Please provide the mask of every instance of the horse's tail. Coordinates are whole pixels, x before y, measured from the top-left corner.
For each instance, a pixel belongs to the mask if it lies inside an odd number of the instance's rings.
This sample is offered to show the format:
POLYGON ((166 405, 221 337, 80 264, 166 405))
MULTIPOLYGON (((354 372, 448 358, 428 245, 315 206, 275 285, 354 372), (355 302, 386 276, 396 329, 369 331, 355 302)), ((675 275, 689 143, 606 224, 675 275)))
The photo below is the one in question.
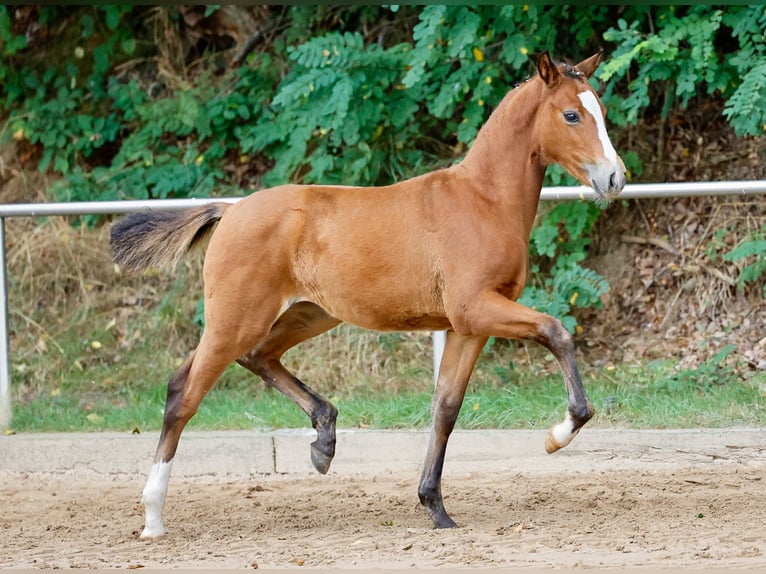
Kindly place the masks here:
POLYGON ((212 230, 230 204, 224 203, 213 203, 186 210, 167 212, 149 211, 132 213, 117 220, 112 224, 110 232, 113 260, 125 271, 134 271, 171 264, 175 266, 183 255, 202 241, 212 230))

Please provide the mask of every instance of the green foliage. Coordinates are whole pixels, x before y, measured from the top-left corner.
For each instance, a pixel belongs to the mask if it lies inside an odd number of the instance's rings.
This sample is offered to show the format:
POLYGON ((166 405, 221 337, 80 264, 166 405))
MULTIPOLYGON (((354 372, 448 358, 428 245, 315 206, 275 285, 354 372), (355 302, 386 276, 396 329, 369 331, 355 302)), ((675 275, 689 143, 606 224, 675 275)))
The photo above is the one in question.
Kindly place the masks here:
POLYGON ((708 394, 717 386, 737 381, 739 377, 736 368, 727 364, 726 359, 736 349, 736 345, 726 345, 711 358, 695 368, 681 370, 657 381, 657 392, 673 396, 688 396, 696 394, 708 394))
MULTIPOLYGON (((43 153, 38 165, 40 171, 46 171, 50 168, 59 173, 67 173, 76 166, 81 159, 90 157, 94 150, 116 139, 119 127, 112 116, 99 117, 86 113, 79 113, 77 102, 83 95, 82 89, 71 90, 63 86, 57 90, 57 97, 42 103, 39 107, 32 109, 23 117, 16 117, 11 123, 13 132, 21 131, 30 143, 42 145, 43 153)), ((36 78, 30 77, 27 83, 32 87, 36 86, 36 78)))
POLYGON ((348 183, 376 183, 402 176, 401 162, 413 164, 424 157, 403 159, 408 153, 405 147, 413 134, 407 122, 417 110, 417 104, 408 93, 398 88, 397 82, 407 49, 407 45, 400 45, 384 50, 375 44, 365 46, 361 34, 348 33, 328 33, 287 50, 289 59, 296 64, 280 84, 270 106, 253 129, 252 136, 241 140, 242 152, 262 152, 275 160, 274 167, 264 179, 265 186, 291 181, 299 173, 305 182, 348 183), (381 174, 387 158, 390 162, 384 179, 381 174))
POLYGON ((91 199, 116 199, 128 195, 141 198, 161 198, 190 195, 196 192, 207 196, 214 185, 216 176, 222 177, 221 172, 204 164, 203 152, 199 145, 212 130, 212 120, 201 94, 194 92, 184 92, 173 98, 165 98, 149 101, 135 85, 126 87, 113 83, 109 91, 115 98, 113 109, 117 110, 125 124, 130 117, 135 128, 121 141, 120 149, 113 158, 109 166, 97 167, 86 173, 81 170, 72 170, 65 181, 55 190, 59 196, 65 192, 68 199, 78 200, 91 199), (175 139, 197 137, 184 148, 176 144, 175 139))
MULTIPOLYGON (((138 45, 131 27, 123 25, 125 17, 134 9, 130 6, 102 6, 92 9, 62 14, 77 45, 71 56, 43 70, 21 65, 22 83, 5 102, 11 132, 43 150, 37 167, 42 171, 52 171, 64 177, 51 187, 51 195, 58 200, 102 200, 126 198, 157 198, 210 195, 225 179, 223 159, 237 152, 237 130, 268 100, 275 72, 268 57, 262 59, 259 66, 237 70, 233 75, 238 82, 238 91, 216 92, 217 86, 202 75, 198 83, 155 98, 134 78, 126 79, 113 73, 114 66, 135 53, 138 45), (87 52, 80 43, 95 47, 87 52)), ((9 20, 7 13, 0 12, 0 40, 6 40, 9 20)), ((0 65, 0 74, 8 68, 0 65)))
POLYGON ((14 58, 18 52, 23 51, 27 46, 26 37, 22 34, 17 34, 13 32, 11 19, 8 6, 2 5, 0 9, 0 82, 3 86, 4 97, 0 102, 5 108, 16 102, 24 91, 24 87, 22 79, 16 72, 14 64, 14 58))
MULTIPOLYGON (((147 14, 139 7, 108 5, 91 7, 41 7, 39 24, 65 26, 72 51, 50 62, 33 62, 25 34, 14 33, 12 12, 0 6, 0 74, 6 98, 0 105, 10 116, 12 130, 42 148, 39 169, 56 171, 67 178, 56 197, 82 198, 161 197, 209 194, 225 180, 238 153, 263 155, 270 160, 263 184, 293 181, 370 184, 387 183, 444 164, 471 143, 484 119, 510 87, 534 71, 533 59, 543 48, 575 59, 588 55, 606 41, 609 58, 597 76, 606 83, 605 97, 612 123, 631 123, 651 107, 666 116, 675 106, 683 107, 704 91, 728 96, 725 113, 738 133, 761 134, 766 120, 766 68, 763 64, 766 12, 763 6, 564 6, 508 5, 500 6, 430 5, 421 7, 367 6, 346 7, 294 6, 285 12, 291 25, 245 67, 216 78, 206 75, 155 98, 133 79, 118 78, 114 68, 126 59, 151 57, 147 14), (362 29, 382 22, 391 41, 364 36, 362 29)), ((206 7, 205 17, 215 13, 217 5, 206 7)), ((550 181, 564 181, 554 173, 550 181)))
POLYGON ((640 27, 641 22, 638 18, 629 23, 622 17, 618 22, 618 27, 609 29, 604 35, 605 40, 619 44, 599 75, 600 80, 609 82, 606 92, 622 104, 614 107, 622 112, 612 120, 618 123, 635 122, 640 111, 648 107, 651 101, 650 88, 654 83, 661 83, 664 97, 661 114, 666 117, 676 97, 683 108, 687 105, 691 97, 697 94, 698 87, 703 81, 707 83, 709 92, 725 87, 728 75, 719 73, 719 64, 714 44, 715 37, 721 25, 723 13, 708 6, 693 6, 682 18, 677 14, 676 7, 657 8, 656 16, 649 7, 643 8, 646 17, 653 18, 658 27, 657 32, 647 34, 640 27), (616 80, 625 78, 634 63, 639 70, 628 84, 630 95, 626 98, 614 97, 611 92, 616 80))
POLYGON ((727 59, 736 71, 737 76, 741 81, 735 92, 728 98, 724 113, 738 134, 761 135, 766 128, 766 37, 766 5, 744 7, 731 11, 723 19, 732 29, 732 35, 739 41, 740 49, 727 59))
POLYGON ((597 273, 580 265, 587 255, 587 250, 590 240, 588 236, 600 212, 598 206, 585 202, 560 203, 543 215, 530 236, 530 281, 518 302, 559 318, 572 333, 578 325, 572 312, 575 307, 598 307, 602 304, 600 298, 608 289, 607 281, 597 273))
POLYGON ((751 135, 761 134, 766 128, 766 61, 762 60, 749 70, 745 74, 741 85, 728 101, 724 113, 737 133, 751 135))
MULTIPOLYGON (((763 225, 759 232, 753 234, 731 251, 723 255, 723 260, 736 262, 741 261, 749 261, 741 271, 737 279, 738 284, 740 287, 746 284, 757 282, 766 276, 766 225, 763 225)), ((766 298, 766 283, 763 289, 763 293, 766 298)))
POLYGON ((763 133, 766 122, 766 67, 763 63, 765 54, 766 10, 763 6, 728 6, 724 9, 709 5, 683 6, 657 6, 641 5, 628 8, 615 26, 604 32, 604 40, 616 44, 611 56, 596 76, 606 83, 604 99, 611 112, 610 120, 619 125, 633 123, 649 108, 656 109, 664 119, 675 107, 685 109, 691 100, 703 94, 720 95, 727 98, 724 114, 739 135, 755 135, 763 133), (629 92, 626 97, 619 92, 625 84, 629 92), (725 40, 727 36, 737 41, 736 47, 725 40))

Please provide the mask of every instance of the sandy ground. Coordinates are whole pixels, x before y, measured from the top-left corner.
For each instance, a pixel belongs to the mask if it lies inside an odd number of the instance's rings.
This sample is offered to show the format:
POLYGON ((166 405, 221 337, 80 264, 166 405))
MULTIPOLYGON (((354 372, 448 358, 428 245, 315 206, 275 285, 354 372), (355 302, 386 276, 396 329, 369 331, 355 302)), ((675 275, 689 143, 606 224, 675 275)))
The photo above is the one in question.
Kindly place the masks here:
POLYGON ((436 532, 416 499, 418 468, 386 469, 385 460, 374 473, 369 467, 346 466, 325 476, 305 472, 232 474, 227 473, 172 477, 165 513, 169 535, 151 543, 137 539, 144 520, 139 498, 144 479, 143 467, 134 473, 112 473, 73 468, 55 472, 0 471, 0 568, 128 568, 155 567, 251 568, 342 567, 346 568, 521 567, 590 567, 757 568, 766 566, 766 536, 763 528, 766 511, 766 449, 751 434, 747 444, 728 444, 725 437, 711 447, 702 433, 694 442, 683 438, 658 447, 615 442, 616 447, 588 446, 585 437, 577 437, 585 445, 568 458, 562 456, 556 464, 537 465, 534 458, 514 457, 511 463, 462 463, 448 464, 444 483, 445 505, 462 528, 436 532))

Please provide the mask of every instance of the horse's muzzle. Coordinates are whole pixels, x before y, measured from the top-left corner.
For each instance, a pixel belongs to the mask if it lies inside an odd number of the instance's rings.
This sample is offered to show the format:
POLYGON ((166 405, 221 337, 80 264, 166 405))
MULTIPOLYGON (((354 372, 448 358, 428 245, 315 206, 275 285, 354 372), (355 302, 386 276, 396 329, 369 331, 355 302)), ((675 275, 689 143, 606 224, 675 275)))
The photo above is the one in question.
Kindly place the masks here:
POLYGON ((623 189, 626 183, 626 172, 621 160, 619 160, 616 166, 608 162, 603 162, 591 167, 587 170, 592 188, 601 199, 610 200, 617 196, 623 189))

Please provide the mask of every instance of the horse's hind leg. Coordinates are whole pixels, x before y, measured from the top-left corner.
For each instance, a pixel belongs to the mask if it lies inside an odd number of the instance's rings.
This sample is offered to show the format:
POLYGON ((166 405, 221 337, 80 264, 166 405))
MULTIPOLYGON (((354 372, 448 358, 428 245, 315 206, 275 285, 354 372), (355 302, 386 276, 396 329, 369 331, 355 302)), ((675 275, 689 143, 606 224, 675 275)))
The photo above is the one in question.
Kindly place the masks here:
POLYGON ((325 474, 328 470, 335 453, 336 438, 335 434, 337 410, 329 401, 311 389, 293 375, 281 364, 280 359, 284 352, 303 341, 318 335, 336 326, 340 321, 329 315, 317 305, 307 302, 298 302, 288 309, 277 321, 264 341, 237 359, 237 362, 259 376, 294 402, 308 415, 317 434, 317 438, 311 445, 311 459, 314 466, 320 473, 325 474))
POLYGON ((441 480, 447 443, 459 413, 470 376, 476 361, 487 340, 486 336, 461 336, 449 330, 441 364, 432 408, 433 414, 433 427, 418 490, 420 501, 429 513, 436 528, 450 528, 456 525, 444 508, 441 490, 441 480))
POLYGON ((145 527, 141 534, 140 538, 154 538, 164 535, 165 531, 162 519, 162 513, 172 464, 183 428, 196 412, 202 399, 214 384, 225 368, 234 358, 213 353, 201 342, 198 348, 176 372, 168 382, 167 395, 162 429, 154 461, 142 494, 142 501, 145 511, 145 527))
MULTIPOLYGON (((145 526, 140 538, 157 538, 165 533, 162 514, 172 464, 181 434, 185 426, 197 411, 202 400, 214 385, 226 367, 240 355, 265 337, 271 322, 269 313, 272 306, 274 316, 278 310, 278 301, 271 306, 264 303, 264 312, 257 317, 252 317, 247 330, 239 328, 246 319, 237 317, 235 313, 206 312, 206 328, 198 347, 169 380, 162 430, 154 460, 141 498, 145 508, 145 526)), ((242 306, 231 306, 233 310, 242 306)), ((222 303, 227 299, 221 298, 222 303)))

